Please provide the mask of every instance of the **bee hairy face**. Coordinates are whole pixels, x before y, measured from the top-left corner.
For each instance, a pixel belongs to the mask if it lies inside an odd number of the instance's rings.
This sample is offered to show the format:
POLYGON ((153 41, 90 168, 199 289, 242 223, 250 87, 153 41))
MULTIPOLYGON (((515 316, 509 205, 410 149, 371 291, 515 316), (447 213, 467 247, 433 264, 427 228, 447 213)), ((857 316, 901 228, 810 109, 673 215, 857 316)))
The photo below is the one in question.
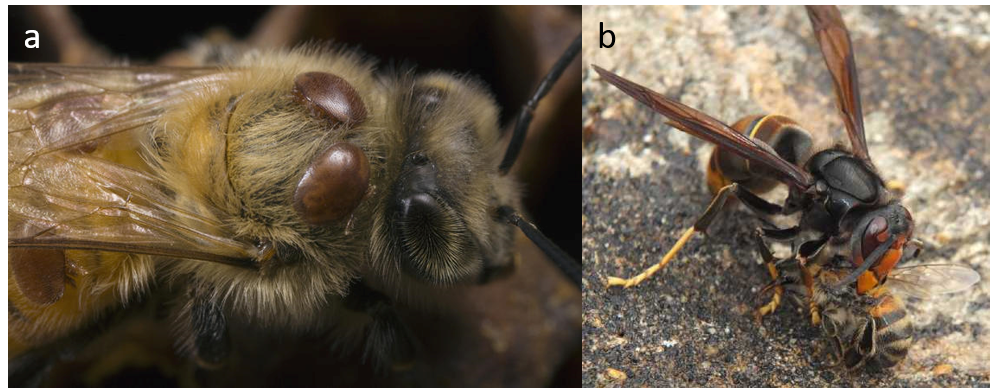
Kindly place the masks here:
POLYGON ((483 257, 500 264, 506 262, 509 255, 498 248, 511 245, 510 227, 495 221, 492 210, 499 204, 518 203, 512 180, 497 173, 497 108, 490 96, 474 81, 443 74, 434 74, 411 80, 398 80, 412 85, 393 89, 403 91, 390 108, 393 115, 388 125, 397 125, 399 129, 392 132, 402 138, 390 142, 389 157, 395 164, 393 184, 386 189, 388 197, 374 227, 373 261, 386 272, 391 269, 423 282, 433 284, 452 284, 480 274, 483 257))

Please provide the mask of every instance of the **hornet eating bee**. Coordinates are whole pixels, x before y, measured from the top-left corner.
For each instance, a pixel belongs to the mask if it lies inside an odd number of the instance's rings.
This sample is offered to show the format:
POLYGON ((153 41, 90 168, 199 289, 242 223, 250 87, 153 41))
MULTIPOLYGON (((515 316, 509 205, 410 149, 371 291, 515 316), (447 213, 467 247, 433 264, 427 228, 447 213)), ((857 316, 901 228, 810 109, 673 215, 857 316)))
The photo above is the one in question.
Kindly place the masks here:
POLYGON ((669 126, 716 145, 706 167, 706 182, 714 198, 692 227, 686 229, 658 263, 631 278, 607 277, 607 287, 634 287, 661 270, 697 232, 704 233, 727 203, 739 203, 759 216, 765 226, 758 231, 760 254, 772 281, 764 290, 772 291, 771 300, 754 311, 757 320, 777 309, 786 292, 808 309, 812 323, 834 342, 842 363, 853 370, 867 365, 883 368, 897 364, 905 355, 912 339, 911 321, 900 298, 906 295, 939 295, 968 289, 980 279, 978 273, 968 267, 956 265, 899 266, 903 258, 917 256, 922 244, 913 238, 914 220, 897 193, 880 175, 868 152, 852 43, 838 9, 833 6, 808 6, 807 12, 831 79, 848 143, 798 124, 795 120, 776 114, 747 116, 730 126, 710 116, 592 64, 602 79, 668 119, 669 126), (764 198, 775 188, 786 187, 786 200, 778 204, 764 198), (790 255, 780 259, 771 252, 770 244, 790 245, 790 255))
MULTIPOLYGON (((949 264, 927 264, 901 265, 890 271, 883 284, 861 294, 849 287, 836 287, 838 283, 854 269, 850 267, 840 268, 833 266, 820 267, 813 265, 802 269, 798 260, 784 260, 779 267, 780 277, 773 285, 782 285, 797 305, 810 303, 813 322, 820 322, 821 331, 831 343, 835 357, 846 368, 856 370, 865 367, 875 370, 893 367, 905 358, 913 340, 914 325, 905 306, 904 298, 930 299, 968 289, 980 280, 978 273, 965 266, 949 264)), ((772 255, 765 245, 760 245, 761 255, 772 260, 772 255)))
POLYGON ((517 266, 517 225, 576 279, 575 263, 520 215, 522 188, 509 172, 536 106, 578 52, 573 42, 558 62, 525 107, 511 136, 499 130, 500 111, 486 85, 471 77, 445 72, 414 73, 407 68, 388 69, 354 50, 307 45, 298 48, 222 52, 221 66, 184 67, 9 64, 8 114, 9 271, 11 360, 58 340, 166 288, 168 312, 178 346, 203 369, 221 368, 238 352, 239 339, 259 328, 290 335, 338 330, 340 316, 363 314, 361 355, 385 367, 401 368, 413 360, 420 347, 394 305, 423 305, 422 295, 449 292, 456 286, 499 281, 517 266))

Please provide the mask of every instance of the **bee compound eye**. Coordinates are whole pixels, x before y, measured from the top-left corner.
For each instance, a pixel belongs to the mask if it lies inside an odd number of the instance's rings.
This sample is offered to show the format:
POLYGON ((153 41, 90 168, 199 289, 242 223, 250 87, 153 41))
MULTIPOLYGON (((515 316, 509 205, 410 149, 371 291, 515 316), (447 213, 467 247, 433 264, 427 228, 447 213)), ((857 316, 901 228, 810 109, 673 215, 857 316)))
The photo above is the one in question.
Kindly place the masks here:
POLYGON ((367 110, 357 91, 344 79, 333 74, 321 72, 308 72, 297 75, 294 81, 293 95, 297 101, 307 107, 318 116, 326 116, 335 121, 351 125, 362 122, 367 116, 367 110))
POLYGON ((333 145, 314 159, 297 185, 293 200, 294 209, 304 221, 312 225, 322 225, 345 218, 355 210, 363 198, 369 186, 370 168, 369 162, 364 152, 356 145, 346 142, 342 142, 333 145))

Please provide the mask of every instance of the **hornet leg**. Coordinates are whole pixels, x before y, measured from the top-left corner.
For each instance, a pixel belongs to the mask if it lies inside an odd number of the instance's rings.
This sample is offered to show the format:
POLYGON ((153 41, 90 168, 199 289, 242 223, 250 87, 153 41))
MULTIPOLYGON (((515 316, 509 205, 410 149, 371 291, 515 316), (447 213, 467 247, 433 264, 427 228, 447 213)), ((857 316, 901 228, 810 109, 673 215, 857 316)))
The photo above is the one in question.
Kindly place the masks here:
POLYGON ((704 233, 713 221, 715 217, 724 206, 730 195, 740 199, 742 203, 758 212, 769 214, 778 214, 783 210, 778 206, 765 201, 736 183, 734 183, 720 189, 706 210, 694 225, 694 226, 685 230, 673 247, 663 257, 660 262, 652 266, 643 272, 631 278, 608 277, 606 287, 621 286, 628 288, 639 284, 653 275, 665 266, 690 239, 697 232, 704 233))

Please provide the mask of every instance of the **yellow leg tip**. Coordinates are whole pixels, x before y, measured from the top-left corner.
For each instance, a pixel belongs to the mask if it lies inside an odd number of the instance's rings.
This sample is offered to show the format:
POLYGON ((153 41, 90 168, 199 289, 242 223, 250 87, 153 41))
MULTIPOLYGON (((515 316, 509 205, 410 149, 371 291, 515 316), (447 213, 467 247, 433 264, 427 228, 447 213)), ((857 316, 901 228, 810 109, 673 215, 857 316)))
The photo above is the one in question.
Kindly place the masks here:
POLYGON ((635 286, 651 277, 666 265, 694 234, 696 230, 692 227, 686 230, 675 244, 673 248, 662 258, 661 262, 652 266, 645 271, 631 278, 627 279, 615 277, 607 277, 606 288, 617 286, 622 286, 628 288, 635 286))
POLYGON ((610 277, 607 277, 606 288, 608 288, 618 286, 622 286, 626 287, 628 283, 629 282, 625 279, 616 277, 610 277))

